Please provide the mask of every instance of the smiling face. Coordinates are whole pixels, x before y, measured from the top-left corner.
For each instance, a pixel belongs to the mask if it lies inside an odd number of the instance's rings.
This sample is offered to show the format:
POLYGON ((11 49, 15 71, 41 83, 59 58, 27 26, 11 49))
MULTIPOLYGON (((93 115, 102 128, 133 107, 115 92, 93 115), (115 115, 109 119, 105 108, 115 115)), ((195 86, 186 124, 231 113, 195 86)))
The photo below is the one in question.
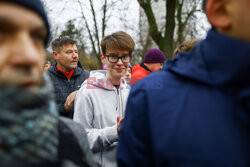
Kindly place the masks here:
MULTIPOLYGON (((129 65, 129 61, 128 63, 121 62, 123 61, 120 59, 116 63, 112 63, 108 61, 108 57, 101 55, 101 59, 103 64, 106 64, 107 72, 107 78, 110 79, 115 79, 113 80, 121 79, 121 77, 123 77, 126 72, 127 69, 129 65)), ((114 49, 110 49, 106 51, 106 55, 117 55, 119 57, 126 55, 129 55, 129 51, 114 49)))
POLYGON ((78 50, 76 44, 66 44, 61 47, 59 52, 55 51, 53 53, 54 57, 57 62, 58 68, 64 71, 71 71, 71 70, 76 68, 79 59, 78 54, 78 50))
POLYGON ((0 68, 0 85, 9 85, 27 88, 39 87, 42 83, 43 66, 45 61, 45 57, 46 57, 44 45, 47 34, 47 30, 45 25, 42 19, 34 12, 16 5, 10 3, 6 3, 0 2, 0 68))

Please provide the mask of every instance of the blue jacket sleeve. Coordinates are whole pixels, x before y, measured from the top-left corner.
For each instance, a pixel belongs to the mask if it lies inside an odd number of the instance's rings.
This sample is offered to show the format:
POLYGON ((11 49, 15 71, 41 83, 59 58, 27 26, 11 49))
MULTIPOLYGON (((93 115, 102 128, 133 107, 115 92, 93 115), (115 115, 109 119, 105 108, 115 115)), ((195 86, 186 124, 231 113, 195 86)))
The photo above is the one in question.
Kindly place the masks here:
POLYGON ((132 89, 129 96, 127 105, 125 118, 121 126, 121 129, 119 137, 117 159, 118 157, 118 167, 133 167, 144 166, 142 167, 152 166, 152 152, 150 149, 151 142, 150 139, 149 122, 147 101, 147 97, 144 89, 139 89, 135 86, 139 85, 137 83, 132 89))

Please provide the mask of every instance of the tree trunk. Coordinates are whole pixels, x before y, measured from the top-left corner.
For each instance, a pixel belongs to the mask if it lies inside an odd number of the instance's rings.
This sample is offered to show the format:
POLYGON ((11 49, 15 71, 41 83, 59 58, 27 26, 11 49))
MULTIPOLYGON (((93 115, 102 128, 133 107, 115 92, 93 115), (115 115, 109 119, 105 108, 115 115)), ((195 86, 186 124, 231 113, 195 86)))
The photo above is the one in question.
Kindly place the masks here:
POLYGON ((165 47, 164 53, 165 53, 167 58, 169 59, 172 58, 173 54, 174 38, 175 22, 175 18, 176 4, 176 0, 166 0, 166 20, 165 37, 165 41, 166 41, 165 45, 164 49, 165 47))

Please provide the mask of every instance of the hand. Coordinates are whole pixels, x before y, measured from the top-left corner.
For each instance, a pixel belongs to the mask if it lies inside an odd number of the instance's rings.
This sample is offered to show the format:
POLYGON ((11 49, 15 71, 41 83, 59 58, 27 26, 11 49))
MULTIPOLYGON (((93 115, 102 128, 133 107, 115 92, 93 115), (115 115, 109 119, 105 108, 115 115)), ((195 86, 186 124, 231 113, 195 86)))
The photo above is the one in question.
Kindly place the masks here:
POLYGON ((66 111, 69 112, 71 110, 72 110, 76 95, 78 91, 79 90, 72 92, 67 98, 64 105, 66 111))
POLYGON ((119 116, 117 116, 117 131, 119 136, 120 128, 121 124, 124 119, 123 117, 121 120, 119 116))

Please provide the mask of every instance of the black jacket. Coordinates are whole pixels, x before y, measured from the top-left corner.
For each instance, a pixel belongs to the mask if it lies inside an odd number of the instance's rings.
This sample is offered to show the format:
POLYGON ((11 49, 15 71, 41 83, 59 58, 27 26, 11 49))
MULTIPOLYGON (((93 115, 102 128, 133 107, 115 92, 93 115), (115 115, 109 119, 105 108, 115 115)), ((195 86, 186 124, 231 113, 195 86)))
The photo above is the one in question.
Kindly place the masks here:
POLYGON ((84 167, 89 167, 87 166, 95 167, 96 165, 93 160, 92 157, 92 153, 90 150, 89 144, 88 142, 87 135, 84 128, 81 124, 77 123, 70 119, 64 117, 60 117, 59 122, 59 145, 58 149, 59 157, 60 160, 65 160, 73 163, 79 166, 84 167))
POLYGON ((64 75, 59 71, 56 68, 57 63, 54 63, 53 65, 47 72, 49 75, 53 83, 56 97, 56 102, 58 110, 61 116, 70 117, 68 118, 73 118, 74 108, 72 111, 68 112, 67 113, 64 107, 65 102, 69 94, 80 88, 82 83, 86 80, 85 79, 89 77, 89 71, 83 69, 80 63, 78 63, 78 67, 75 70, 70 80, 69 81, 65 75, 64 75))

